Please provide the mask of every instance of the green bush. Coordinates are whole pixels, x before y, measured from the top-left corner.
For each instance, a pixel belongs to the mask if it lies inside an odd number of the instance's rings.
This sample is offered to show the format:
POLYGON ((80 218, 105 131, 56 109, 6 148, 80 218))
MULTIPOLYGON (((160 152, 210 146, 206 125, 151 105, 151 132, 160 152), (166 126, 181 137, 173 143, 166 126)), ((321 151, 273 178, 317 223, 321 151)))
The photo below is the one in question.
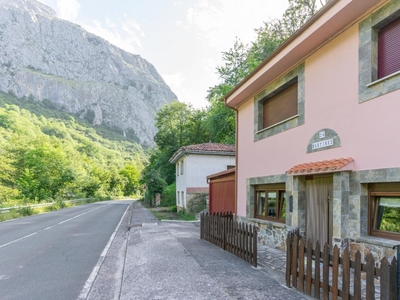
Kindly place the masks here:
POLYGON ((163 193, 161 201, 161 206, 172 206, 176 205, 176 183, 174 183, 170 185, 165 187, 163 191, 163 193))
POLYGON ((195 215, 195 213, 187 212, 186 213, 185 209, 183 209, 178 212, 179 218, 179 220, 187 221, 191 221, 196 220, 195 215))
POLYGON ((23 207, 18 209, 17 208, 17 212, 22 216, 29 216, 33 214, 34 214, 34 210, 30 207, 23 207))

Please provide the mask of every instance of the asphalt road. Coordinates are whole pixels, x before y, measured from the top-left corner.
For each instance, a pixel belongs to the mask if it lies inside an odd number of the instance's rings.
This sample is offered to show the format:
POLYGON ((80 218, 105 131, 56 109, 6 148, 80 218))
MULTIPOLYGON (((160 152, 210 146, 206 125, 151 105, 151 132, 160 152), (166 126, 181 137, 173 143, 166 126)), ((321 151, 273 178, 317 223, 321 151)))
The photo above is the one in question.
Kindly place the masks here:
POLYGON ((96 267, 100 257, 107 247, 131 201, 109 201, 85 205, 0 223, 0 299, 32 299, 48 300, 61 299, 78 299, 90 279, 92 272, 96 267))

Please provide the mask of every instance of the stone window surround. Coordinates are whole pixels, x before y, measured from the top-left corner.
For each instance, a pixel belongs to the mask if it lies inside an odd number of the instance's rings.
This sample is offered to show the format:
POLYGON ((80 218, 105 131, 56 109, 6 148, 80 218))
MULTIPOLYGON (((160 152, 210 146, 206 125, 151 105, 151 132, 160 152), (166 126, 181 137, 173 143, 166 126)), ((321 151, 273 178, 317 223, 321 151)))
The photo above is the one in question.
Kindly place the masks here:
POLYGON ((398 89, 400 89, 400 72, 396 72, 378 80, 377 75, 378 61, 377 57, 378 53, 378 35, 381 28, 400 16, 400 2, 396 1, 391 1, 386 5, 371 14, 359 24, 359 103, 362 103, 398 89))
POLYGON ((271 136, 298 126, 304 124, 305 115, 304 112, 305 89, 304 82, 304 71, 305 65, 303 61, 301 64, 270 84, 262 91, 254 97, 254 142, 271 136), (297 77, 298 89, 298 114, 288 119, 266 128, 262 129, 263 111, 263 100, 267 97, 281 91, 293 82, 297 77))

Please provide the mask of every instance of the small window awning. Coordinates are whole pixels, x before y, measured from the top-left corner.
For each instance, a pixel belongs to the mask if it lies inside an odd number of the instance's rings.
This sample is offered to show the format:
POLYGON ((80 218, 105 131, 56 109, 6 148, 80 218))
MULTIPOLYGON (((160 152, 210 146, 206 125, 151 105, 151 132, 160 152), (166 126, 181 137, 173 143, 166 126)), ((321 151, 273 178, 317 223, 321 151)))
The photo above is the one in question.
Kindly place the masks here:
POLYGON ((286 172, 287 175, 302 175, 315 174, 328 173, 340 171, 353 171, 353 163, 354 159, 350 157, 351 158, 343 158, 313 162, 300 164, 293 167, 286 172))

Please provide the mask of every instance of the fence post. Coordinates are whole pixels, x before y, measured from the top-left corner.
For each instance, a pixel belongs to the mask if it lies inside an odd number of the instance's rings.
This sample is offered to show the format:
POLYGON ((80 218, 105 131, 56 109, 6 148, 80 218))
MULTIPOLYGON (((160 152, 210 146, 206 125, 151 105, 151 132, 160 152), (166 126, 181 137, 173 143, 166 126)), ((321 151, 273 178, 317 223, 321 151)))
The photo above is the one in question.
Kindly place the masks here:
POLYGON ((287 287, 290 287, 290 280, 291 270, 292 244, 292 236, 289 232, 287 235, 286 242, 286 283, 287 287))
POLYGON ((375 293, 374 276, 374 272, 375 268, 374 263, 374 259, 371 253, 369 253, 366 257, 366 298, 367 300, 371 300, 375 299, 375 293))
POLYGON ((399 245, 393 246, 393 249, 397 248, 397 297, 400 297, 400 265, 398 261, 400 258, 400 244, 397 244, 399 245))

